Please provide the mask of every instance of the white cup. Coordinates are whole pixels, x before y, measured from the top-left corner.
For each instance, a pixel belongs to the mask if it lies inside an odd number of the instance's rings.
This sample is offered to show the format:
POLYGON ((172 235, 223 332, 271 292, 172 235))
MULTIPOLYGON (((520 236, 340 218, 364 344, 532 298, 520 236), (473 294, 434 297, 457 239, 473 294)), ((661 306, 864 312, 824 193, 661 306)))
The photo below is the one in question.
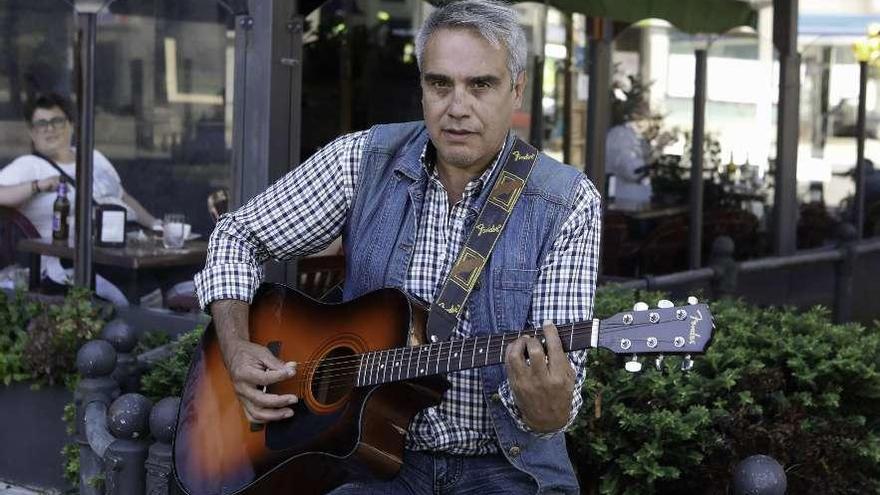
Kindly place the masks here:
POLYGON ((163 244, 166 249, 181 249, 184 245, 186 239, 189 235, 191 230, 191 225, 185 222, 185 217, 180 214, 169 214, 165 216, 165 221, 163 225, 163 244))

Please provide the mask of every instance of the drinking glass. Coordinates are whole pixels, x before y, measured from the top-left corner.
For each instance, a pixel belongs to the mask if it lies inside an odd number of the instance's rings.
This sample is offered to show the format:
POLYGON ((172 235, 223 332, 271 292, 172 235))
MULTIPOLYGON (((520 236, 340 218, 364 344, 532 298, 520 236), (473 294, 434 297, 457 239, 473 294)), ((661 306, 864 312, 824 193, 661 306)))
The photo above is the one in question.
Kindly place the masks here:
POLYGON ((186 223, 185 215, 178 213, 169 213, 164 216, 163 233, 163 244, 166 249, 181 249, 184 245, 185 241, 190 229, 190 225, 186 223))

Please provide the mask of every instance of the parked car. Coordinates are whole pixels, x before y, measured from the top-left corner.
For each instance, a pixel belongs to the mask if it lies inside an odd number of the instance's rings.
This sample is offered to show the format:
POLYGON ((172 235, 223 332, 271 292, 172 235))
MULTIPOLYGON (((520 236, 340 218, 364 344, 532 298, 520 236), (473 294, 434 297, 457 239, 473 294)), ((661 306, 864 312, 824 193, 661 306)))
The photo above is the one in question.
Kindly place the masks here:
MULTIPOLYGON (((839 103, 829 110, 829 128, 832 136, 845 137, 855 137, 857 120, 858 104, 857 99, 849 98, 844 98, 839 103)), ((866 136, 876 139, 880 139, 880 112, 874 111, 868 111, 866 114, 866 136)))

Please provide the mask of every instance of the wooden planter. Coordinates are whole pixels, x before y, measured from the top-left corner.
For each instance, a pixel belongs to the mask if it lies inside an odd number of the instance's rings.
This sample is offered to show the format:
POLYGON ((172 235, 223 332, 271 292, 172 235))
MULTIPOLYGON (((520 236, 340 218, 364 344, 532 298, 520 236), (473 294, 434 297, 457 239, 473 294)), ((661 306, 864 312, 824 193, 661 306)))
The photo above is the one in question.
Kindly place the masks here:
POLYGON ((61 450, 65 444, 73 439, 66 434, 66 427, 62 417, 64 406, 71 401, 73 394, 62 386, 43 386, 37 390, 32 390, 30 381, 6 386, 0 385, 0 480, 37 488, 64 490, 71 488, 63 477, 63 470, 61 450))

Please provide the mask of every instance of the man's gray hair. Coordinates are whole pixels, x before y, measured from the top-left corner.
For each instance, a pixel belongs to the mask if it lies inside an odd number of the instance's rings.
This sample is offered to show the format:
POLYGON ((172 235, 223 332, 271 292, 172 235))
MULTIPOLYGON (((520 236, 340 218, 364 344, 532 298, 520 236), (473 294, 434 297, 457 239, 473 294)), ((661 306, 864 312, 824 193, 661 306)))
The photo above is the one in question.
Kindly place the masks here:
POLYGON ((525 34, 519 24, 519 17, 517 11, 507 4, 493 0, 456 0, 445 4, 433 11, 427 18, 416 36, 415 48, 418 65, 421 70, 426 45, 432 34, 439 29, 473 29, 494 46, 507 48, 507 64, 513 83, 526 68, 527 49, 525 34))

